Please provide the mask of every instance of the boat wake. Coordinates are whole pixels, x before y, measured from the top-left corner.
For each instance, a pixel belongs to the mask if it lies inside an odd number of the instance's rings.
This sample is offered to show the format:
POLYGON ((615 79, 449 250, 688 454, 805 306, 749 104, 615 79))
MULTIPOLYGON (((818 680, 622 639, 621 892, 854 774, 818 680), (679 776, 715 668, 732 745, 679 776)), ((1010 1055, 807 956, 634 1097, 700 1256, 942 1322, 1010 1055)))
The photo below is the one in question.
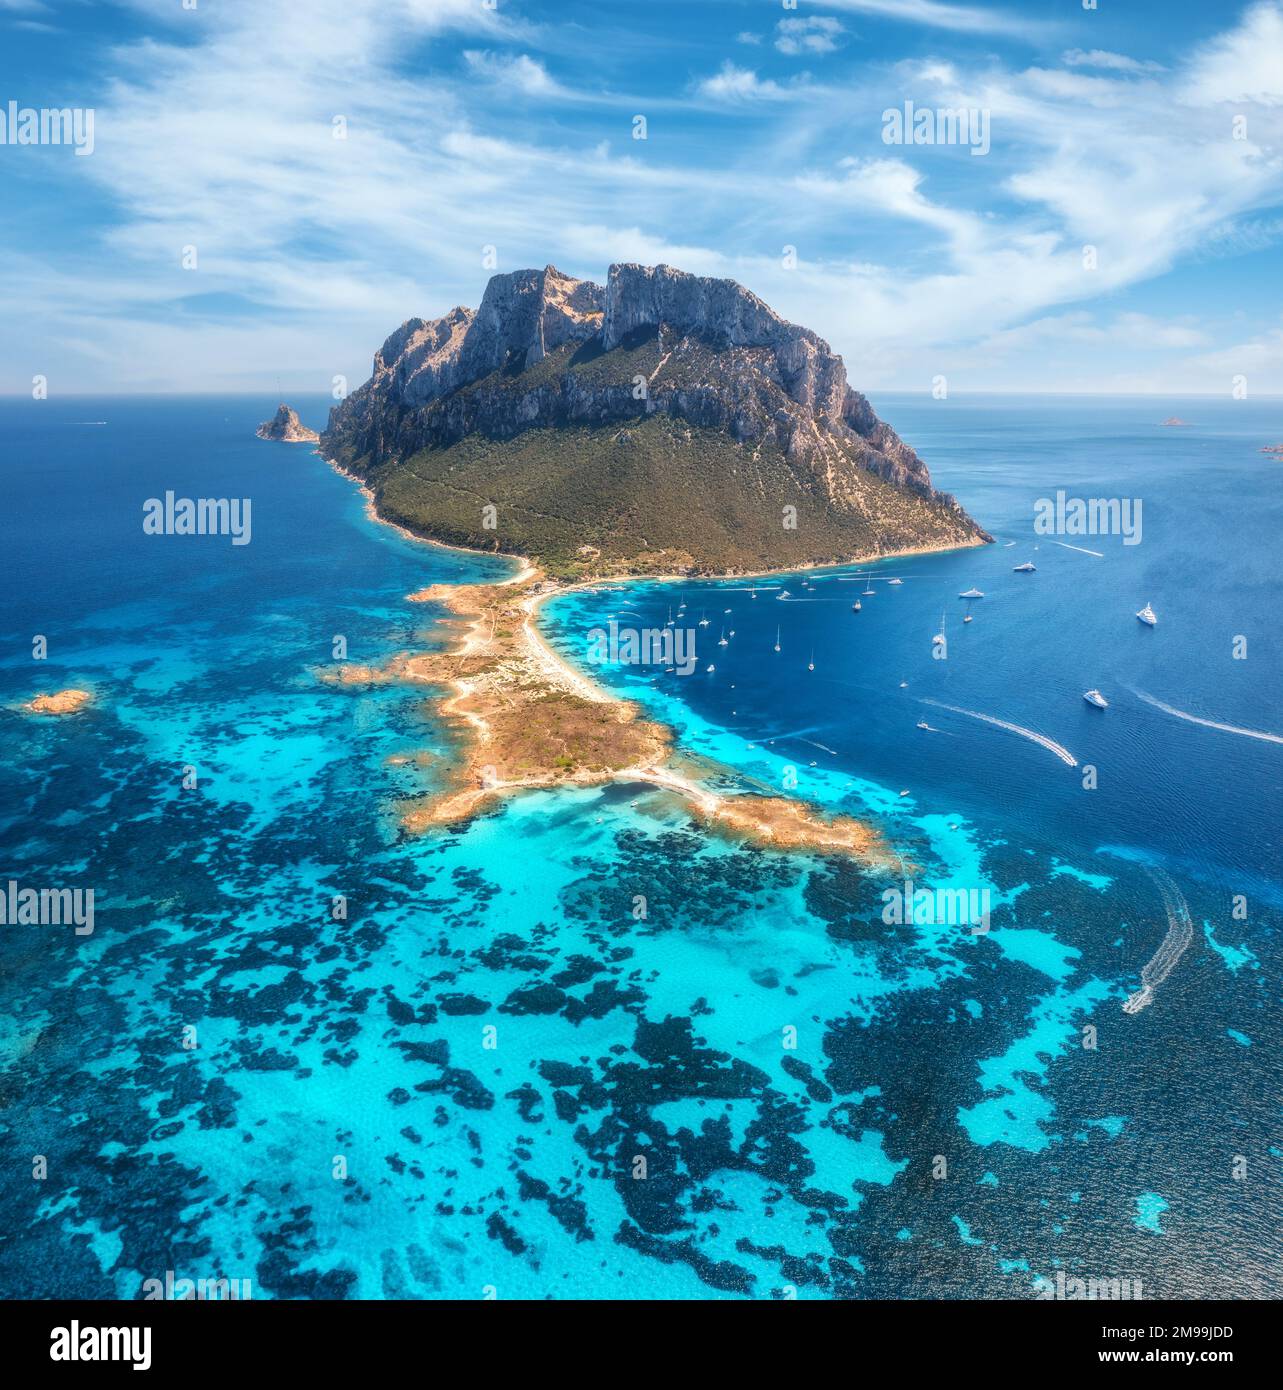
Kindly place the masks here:
POLYGON ((1168 931, 1158 949, 1141 971, 1142 988, 1130 995, 1123 1005, 1123 1012, 1130 1014, 1138 1013, 1152 1002, 1155 990, 1170 974, 1193 938, 1193 925, 1186 902, 1173 880, 1161 869, 1149 867, 1148 871, 1157 884, 1168 916, 1168 931))
POLYGON ((1252 730, 1222 722, 1199 717, 1171 706, 1134 687, 1127 687, 1142 701, 1174 717, 1196 724, 1226 732, 1283 745, 1283 736, 1269 732, 1252 730))
POLYGON ((837 750, 831 748, 817 741, 806 738, 801 738, 800 741, 827 753, 833 756, 837 756, 837 750))
POLYGON ((1057 545, 1066 548, 1098 558, 1104 558, 1103 553, 1092 550, 1082 547, 1071 545, 1062 541, 1053 541, 1057 545))
POLYGON ((924 696, 924 702, 987 723, 1014 733, 1036 743, 1052 752, 1070 767, 1076 767, 1079 763, 1072 753, 1059 743, 1030 729, 981 713, 956 707, 924 696))

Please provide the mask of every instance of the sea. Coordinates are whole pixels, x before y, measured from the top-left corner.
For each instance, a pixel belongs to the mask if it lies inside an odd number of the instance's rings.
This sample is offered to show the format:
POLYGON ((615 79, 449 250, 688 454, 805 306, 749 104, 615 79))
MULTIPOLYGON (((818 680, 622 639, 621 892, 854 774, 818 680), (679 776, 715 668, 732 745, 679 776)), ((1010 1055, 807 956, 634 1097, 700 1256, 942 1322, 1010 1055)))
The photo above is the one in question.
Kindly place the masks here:
MULTIPOLYGON (((634 582, 570 591, 542 607, 541 630, 567 661, 669 725, 688 763, 726 795, 768 791, 871 822, 887 846, 881 863, 771 850, 707 831, 681 798, 643 784, 519 794, 467 825, 410 837, 400 812, 442 784, 456 738, 419 688, 324 684, 317 672, 449 641, 441 610, 404 599, 427 584, 487 582, 514 572, 513 561, 420 543, 372 520, 359 490, 307 447, 254 439, 277 402, 264 396, 0 400, 0 890, 0 1297, 136 1298, 185 1278, 256 1299, 1028 1299, 1104 1295, 1261 1298, 1283 1295, 1283 850, 1282 458, 1283 400, 878 395, 873 403, 994 538, 992 546, 747 580, 634 582), (694 670, 601 661, 596 630, 664 630, 670 618, 695 644, 694 670), (166 496, 250 501, 241 534, 149 534, 143 520, 166 496), (12 920, 21 889, 73 890, 84 922, 12 920), (94 695, 79 715, 34 717, 22 702, 68 686, 94 695), (1073 501, 1097 499, 1105 531, 1072 529, 1073 501)), ((323 426, 327 399, 295 400, 305 423, 323 426)))

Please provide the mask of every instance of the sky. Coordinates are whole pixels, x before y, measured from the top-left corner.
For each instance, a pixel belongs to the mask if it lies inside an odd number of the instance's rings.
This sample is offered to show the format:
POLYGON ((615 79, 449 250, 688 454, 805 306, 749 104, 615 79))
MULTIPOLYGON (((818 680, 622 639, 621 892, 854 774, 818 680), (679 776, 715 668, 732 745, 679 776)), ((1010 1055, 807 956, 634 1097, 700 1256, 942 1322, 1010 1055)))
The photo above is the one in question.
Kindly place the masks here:
POLYGON ((1220 393, 1283 394, 1283 0, 577 0, 0 0, 0 394, 27 394, 40 374, 51 392, 319 392, 365 380, 374 351, 403 320, 479 303, 489 274, 545 264, 603 283, 611 262, 637 261, 739 280, 786 318, 816 330, 844 355, 852 385, 865 390, 928 390, 942 376, 951 391, 1220 393), (8 106, 93 110, 93 149, 16 141, 8 106), (938 143, 898 142, 892 116, 909 104, 929 126, 938 143), (936 112, 963 112, 962 137, 936 112))

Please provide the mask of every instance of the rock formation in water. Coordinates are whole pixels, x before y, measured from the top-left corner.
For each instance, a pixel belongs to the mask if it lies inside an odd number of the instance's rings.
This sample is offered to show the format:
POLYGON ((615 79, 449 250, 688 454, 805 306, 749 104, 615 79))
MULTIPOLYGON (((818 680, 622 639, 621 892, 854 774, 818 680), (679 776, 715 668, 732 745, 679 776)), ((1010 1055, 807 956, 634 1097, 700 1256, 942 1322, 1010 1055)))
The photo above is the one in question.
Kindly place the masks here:
POLYGON ((297 412, 283 402, 272 419, 261 424, 256 432, 256 436, 261 439, 283 442, 315 442, 320 439, 318 433, 302 425, 297 412))

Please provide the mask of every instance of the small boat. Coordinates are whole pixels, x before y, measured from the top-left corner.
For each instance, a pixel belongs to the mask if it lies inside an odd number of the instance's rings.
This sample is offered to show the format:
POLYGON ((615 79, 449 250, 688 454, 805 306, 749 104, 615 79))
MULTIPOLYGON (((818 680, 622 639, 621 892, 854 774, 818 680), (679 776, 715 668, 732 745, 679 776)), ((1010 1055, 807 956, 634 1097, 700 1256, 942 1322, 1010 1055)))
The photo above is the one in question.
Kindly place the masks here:
POLYGON ((851 605, 853 613, 861 611, 862 607, 860 600, 858 599, 851 605))
POLYGON ((892 578, 888 581, 889 585, 902 585, 903 580, 897 577, 898 578, 892 578))
POLYGON ((919 720, 916 727, 925 730, 930 730, 931 727, 926 720, 919 720))
POLYGON ((786 599, 790 597, 790 592, 786 589, 782 589, 780 593, 777 596, 777 601, 786 599))
POLYGON ((908 789, 904 789, 899 792, 899 797, 906 797, 910 795, 910 791, 908 789))
POLYGON ((1083 694, 1083 698, 1086 702, 1095 707, 1101 709, 1107 709, 1109 704, 1098 689, 1093 688, 1088 690, 1083 694))
POLYGON ((964 616, 963 623, 969 623, 973 621, 973 616, 969 613, 964 616))
POLYGON ((984 593, 974 586, 968 590, 960 593, 959 597, 966 599, 975 599, 984 597, 984 593))
POLYGON ((734 629, 731 629, 729 633, 729 638, 733 638, 736 634, 734 629))
POLYGON ((1019 565, 1013 567, 1013 572, 1021 573, 1030 572, 1035 572, 1036 567, 1031 561, 1027 561, 1019 565))
POLYGON ((1141 622, 1149 626, 1155 626, 1157 622, 1157 618, 1151 606, 1147 601, 1147 604, 1139 611, 1135 615, 1141 622))
POLYGON ((773 650, 778 653, 781 649, 780 640, 780 629, 777 625, 777 635, 773 650))
POLYGON ((724 614, 729 615, 732 610, 728 607, 724 609, 724 614))
POLYGON ((908 682, 903 680, 899 684, 899 688, 907 688, 908 682))
POLYGON ((715 665, 711 663, 706 667, 707 673, 713 673, 715 670, 715 665))

